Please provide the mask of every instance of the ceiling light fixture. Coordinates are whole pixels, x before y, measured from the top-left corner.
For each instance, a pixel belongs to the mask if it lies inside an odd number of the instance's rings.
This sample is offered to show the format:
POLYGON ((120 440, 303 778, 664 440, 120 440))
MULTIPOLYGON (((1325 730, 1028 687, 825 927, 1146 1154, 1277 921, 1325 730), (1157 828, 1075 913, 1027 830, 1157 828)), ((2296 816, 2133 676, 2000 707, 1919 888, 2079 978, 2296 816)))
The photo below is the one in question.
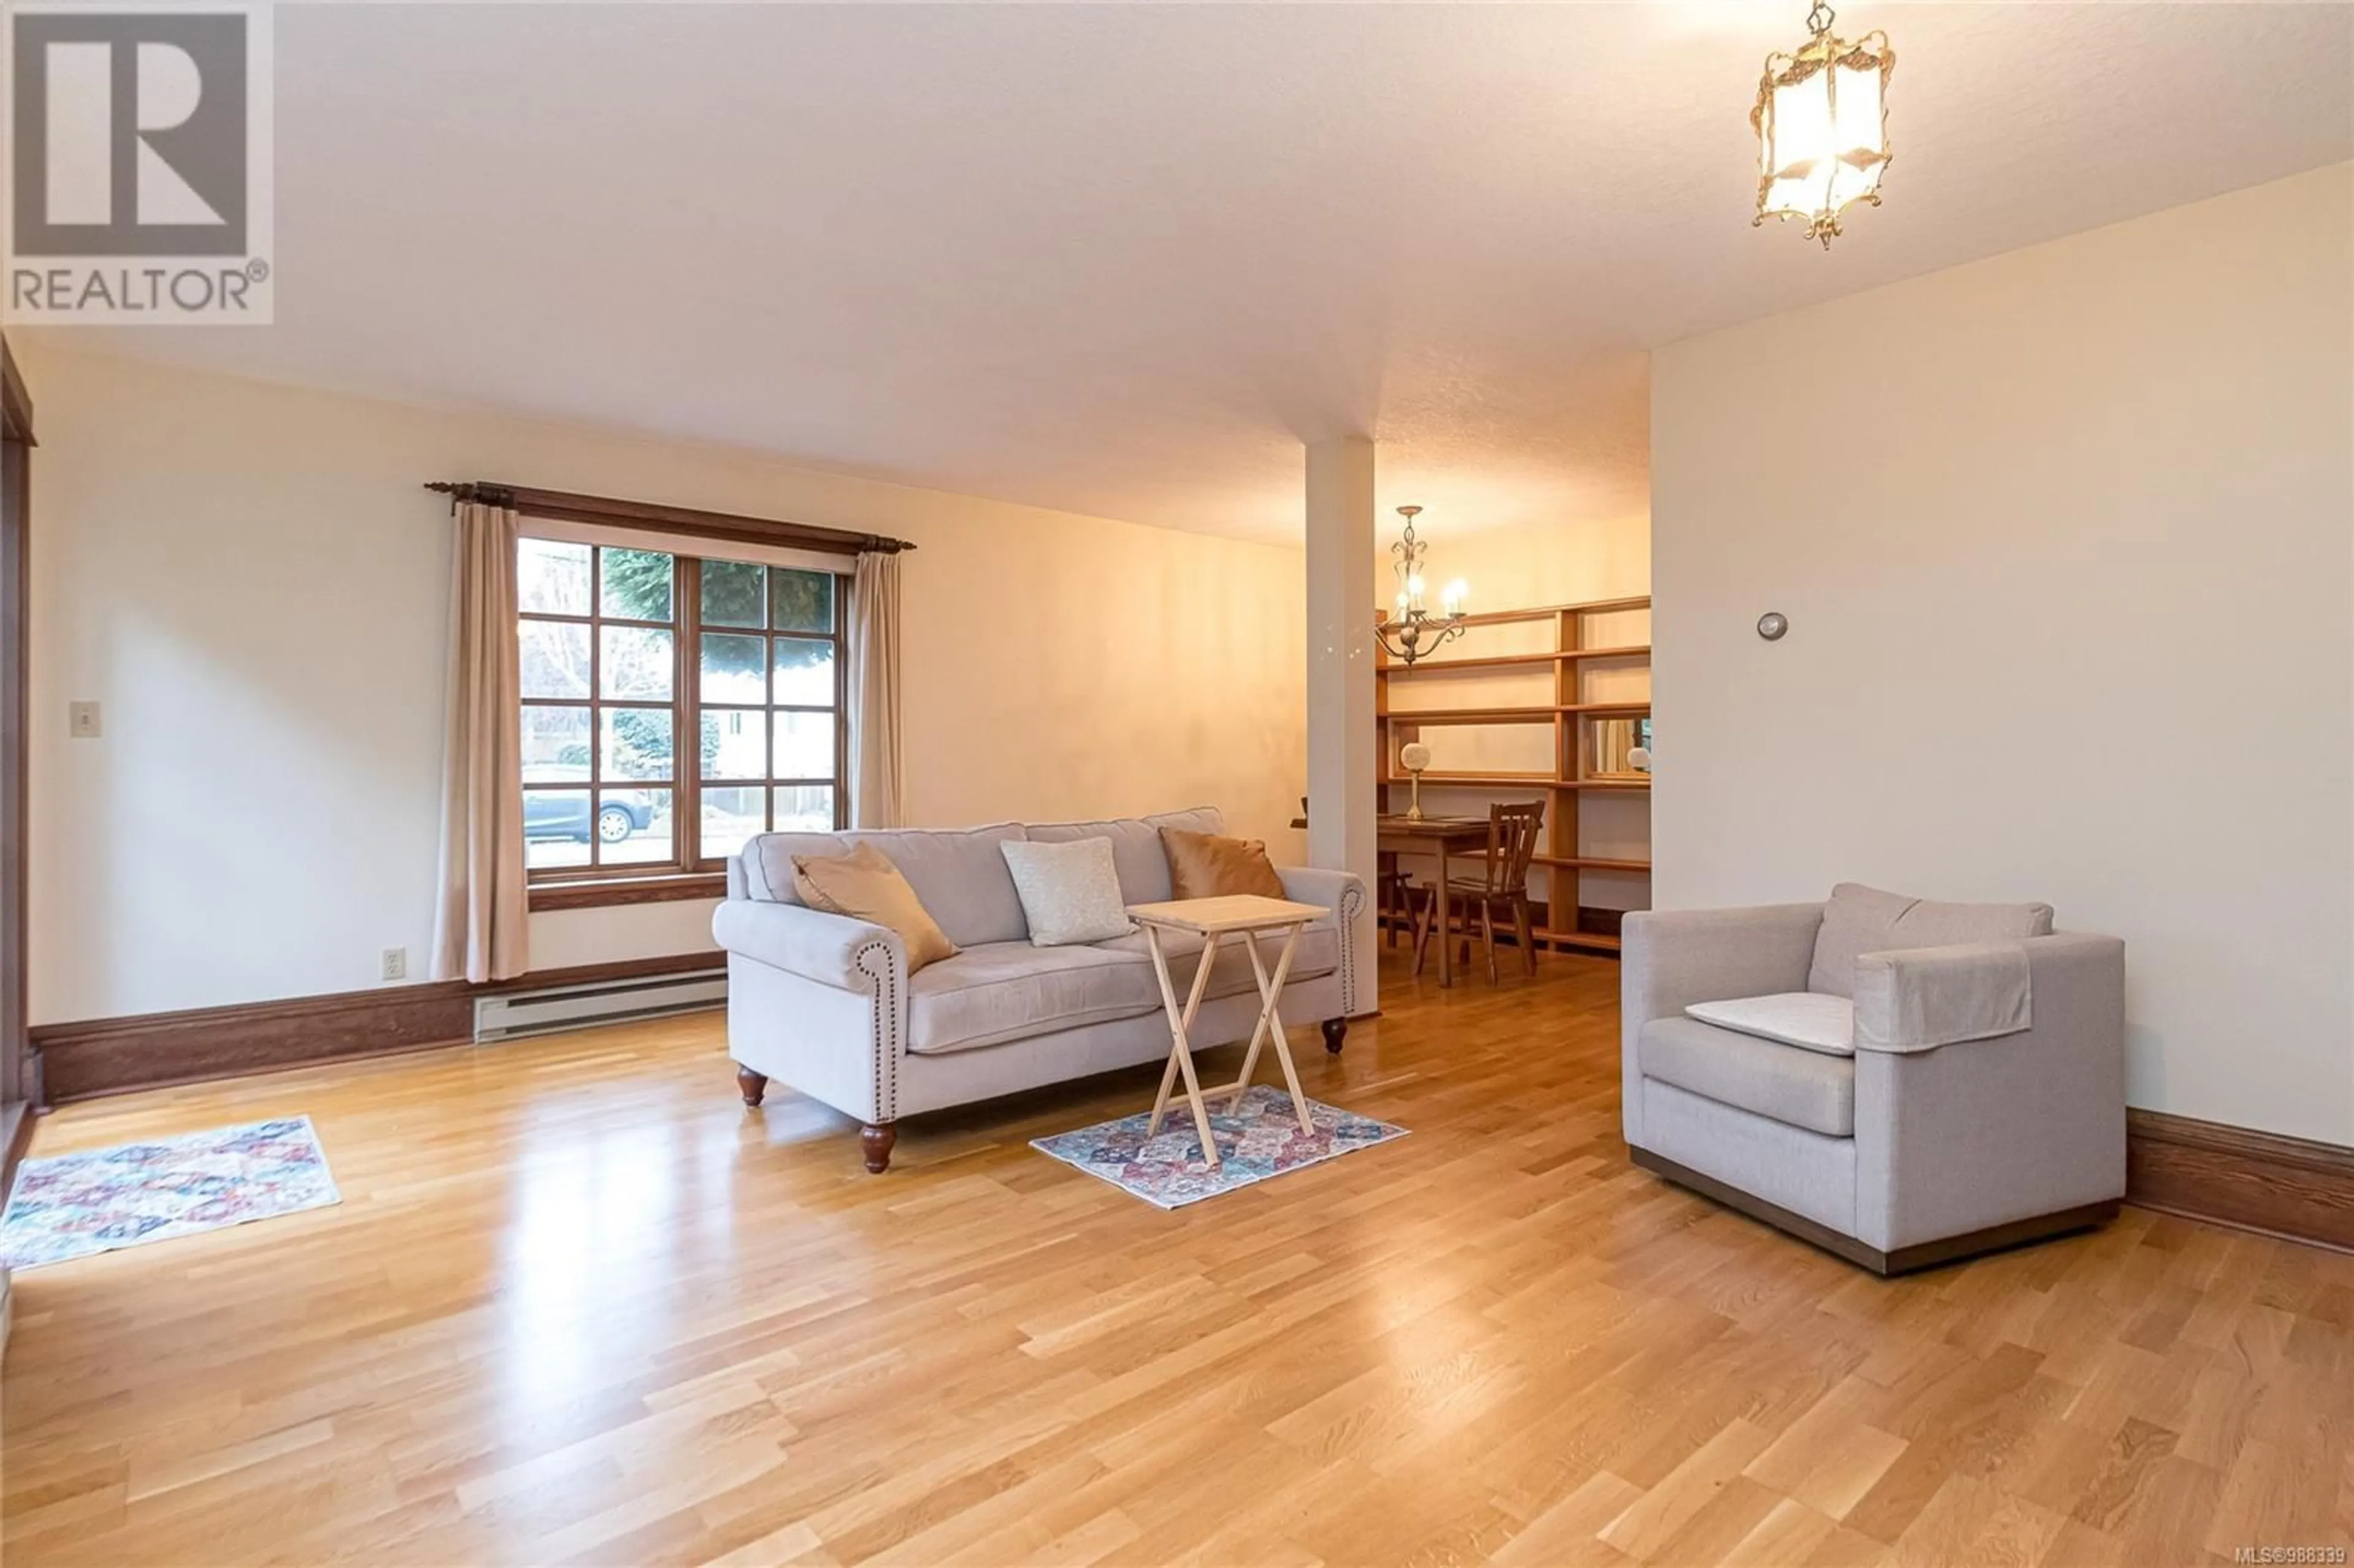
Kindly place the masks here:
POLYGON ((1880 205, 1879 185, 1889 160, 1885 122, 1886 91, 1895 58, 1884 33, 1874 31, 1850 43, 1832 35, 1833 12, 1818 0, 1807 16, 1811 38, 1794 53, 1769 53, 1750 119, 1759 141, 1761 168, 1754 228, 1769 217, 1804 219, 1807 238, 1819 239, 1826 249, 1840 231, 1840 214, 1858 201, 1880 205))
POLYGON ((1449 583, 1442 593, 1442 612, 1435 617, 1426 609, 1424 565, 1427 544, 1416 538, 1413 521, 1423 509, 1418 505, 1404 505, 1396 509, 1406 520, 1402 540, 1391 547, 1398 583, 1394 614, 1378 617, 1374 630, 1384 648, 1393 659, 1407 666, 1465 630, 1463 605, 1469 591, 1461 578, 1449 583))

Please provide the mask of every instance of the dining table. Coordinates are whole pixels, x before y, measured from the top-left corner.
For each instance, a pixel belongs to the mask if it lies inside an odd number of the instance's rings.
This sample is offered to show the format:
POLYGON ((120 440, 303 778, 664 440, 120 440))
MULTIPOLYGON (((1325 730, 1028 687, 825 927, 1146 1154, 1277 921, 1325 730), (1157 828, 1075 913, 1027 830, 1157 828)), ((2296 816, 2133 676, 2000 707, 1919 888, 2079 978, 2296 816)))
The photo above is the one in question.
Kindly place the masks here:
POLYGON ((1447 928, 1447 892, 1452 857, 1468 854, 1484 856, 1489 844, 1490 822, 1486 817, 1449 817, 1387 812, 1376 814, 1376 847, 1379 853, 1434 856, 1437 864, 1433 894, 1438 904, 1433 912, 1439 943, 1439 982, 1442 988, 1454 984, 1454 947, 1447 928))
MULTIPOLYGON (((1460 853, 1484 855, 1489 844, 1489 820, 1484 817, 1447 817, 1385 812, 1376 814, 1377 853, 1394 866, 1396 854, 1434 855, 1438 863, 1435 895, 1440 905, 1435 913, 1440 922, 1440 983, 1443 989, 1453 984, 1452 946, 1446 938, 1446 890, 1451 856, 1460 853)), ((1289 822, 1294 830, 1305 830, 1309 822, 1304 812, 1289 822)))

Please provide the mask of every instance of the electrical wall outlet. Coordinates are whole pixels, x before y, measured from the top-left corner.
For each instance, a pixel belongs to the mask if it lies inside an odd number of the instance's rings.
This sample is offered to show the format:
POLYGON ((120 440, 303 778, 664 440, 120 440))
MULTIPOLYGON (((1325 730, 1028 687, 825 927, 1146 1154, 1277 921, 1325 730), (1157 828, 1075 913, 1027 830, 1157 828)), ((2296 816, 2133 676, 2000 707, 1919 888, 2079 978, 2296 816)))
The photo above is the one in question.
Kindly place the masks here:
POLYGON ((407 979, 408 955, 406 948, 387 948, 380 954, 380 980, 394 981, 407 979))
POLYGON ((95 701, 75 701, 69 704, 69 736, 73 738, 99 738, 101 734, 101 705, 95 701))

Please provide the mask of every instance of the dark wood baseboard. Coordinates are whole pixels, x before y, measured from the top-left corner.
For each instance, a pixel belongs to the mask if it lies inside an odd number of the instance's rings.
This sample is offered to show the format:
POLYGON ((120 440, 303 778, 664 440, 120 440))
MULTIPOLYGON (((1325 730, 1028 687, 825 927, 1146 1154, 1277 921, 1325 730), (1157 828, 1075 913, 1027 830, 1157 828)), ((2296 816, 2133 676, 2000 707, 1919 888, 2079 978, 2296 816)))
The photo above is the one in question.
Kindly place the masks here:
POLYGON ((479 996, 525 990, 665 975, 723 971, 725 954, 702 952, 536 971, 513 980, 478 986, 463 981, 443 981, 178 1012, 41 1025, 31 1031, 49 1104, 134 1090, 281 1070, 330 1061, 447 1046, 472 1039, 474 1003, 479 996))
POLYGON ((2136 1108, 2127 1112, 2127 1201, 2138 1206, 2344 1251, 2354 1251, 2354 1149, 2136 1108))
POLYGON ((2097 1226, 2115 1218, 2121 1204, 2113 1201, 2059 1211, 1885 1252, 1644 1149, 1629 1147, 1630 1160, 1638 1166, 1883 1277, 1903 1275, 2097 1226))
POLYGON ((1577 909, 1575 928, 1578 932, 1618 937, 1622 934, 1623 921, 1626 911, 1616 909, 1580 906, 1577 909))
POLYGON ((17 1100, 0 1107, 0 1207, 5 1207, 5 1200, 13 1191, 14 1177, 29 1146, 37 1118, 32 1103, 17 1100))

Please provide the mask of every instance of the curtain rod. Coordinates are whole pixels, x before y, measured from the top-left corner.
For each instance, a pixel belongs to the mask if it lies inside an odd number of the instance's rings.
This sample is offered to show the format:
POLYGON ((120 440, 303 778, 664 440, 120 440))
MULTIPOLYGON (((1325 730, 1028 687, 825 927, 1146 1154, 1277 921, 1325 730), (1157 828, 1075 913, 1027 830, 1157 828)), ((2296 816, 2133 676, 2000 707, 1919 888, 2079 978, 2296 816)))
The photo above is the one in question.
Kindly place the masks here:
POLYGON ((913 543, 889 536, 782 521, 482 482, 429 482, 423 488, 451 497, 452 504, 473 502, 574 521, 631 526, 711 537, 862 553, 895 554, 917 548, 913 543))

